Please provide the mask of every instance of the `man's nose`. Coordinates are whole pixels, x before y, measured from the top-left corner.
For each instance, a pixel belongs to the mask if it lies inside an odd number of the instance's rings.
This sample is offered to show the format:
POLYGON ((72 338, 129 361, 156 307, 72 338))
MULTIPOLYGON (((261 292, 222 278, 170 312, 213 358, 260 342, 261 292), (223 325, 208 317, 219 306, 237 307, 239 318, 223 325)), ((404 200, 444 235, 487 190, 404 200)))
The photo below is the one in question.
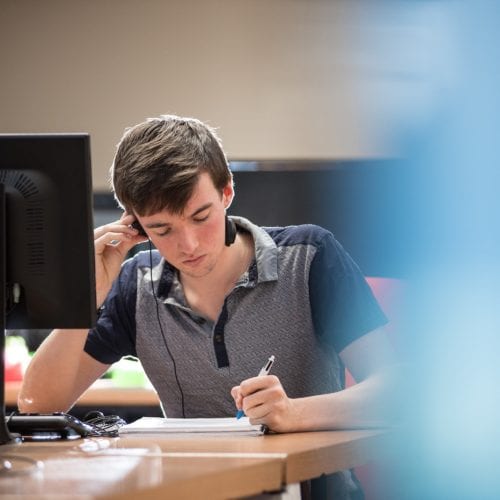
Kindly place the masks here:
POLYGON ((194 253, 194 252, 198 246, 198 239, 194 230, 189 228, 186 228, 179 232, 178 243, 178 247, 183 253, 190 254, 194 253))

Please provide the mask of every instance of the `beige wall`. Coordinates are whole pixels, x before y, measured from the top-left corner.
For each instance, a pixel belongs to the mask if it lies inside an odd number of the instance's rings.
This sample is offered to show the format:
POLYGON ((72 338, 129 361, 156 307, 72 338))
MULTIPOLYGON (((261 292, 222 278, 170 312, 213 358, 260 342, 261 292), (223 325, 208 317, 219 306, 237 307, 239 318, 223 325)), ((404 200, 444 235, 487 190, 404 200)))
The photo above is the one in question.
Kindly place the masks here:
POLYGON ((107 189, 107 177, 115 146, 125 127, 151 116, 167 113, 195 116, 219 128, 230 159, 309 159, 367 157, 384 154, 370 127, 370 109, 361 101, 359 21, 359 2, 307 0, 43 0, 2 0, 0 12, 1 98, 0 132, 36 132, 83 131, 91 133, 94 185, 98 189, 107 189))

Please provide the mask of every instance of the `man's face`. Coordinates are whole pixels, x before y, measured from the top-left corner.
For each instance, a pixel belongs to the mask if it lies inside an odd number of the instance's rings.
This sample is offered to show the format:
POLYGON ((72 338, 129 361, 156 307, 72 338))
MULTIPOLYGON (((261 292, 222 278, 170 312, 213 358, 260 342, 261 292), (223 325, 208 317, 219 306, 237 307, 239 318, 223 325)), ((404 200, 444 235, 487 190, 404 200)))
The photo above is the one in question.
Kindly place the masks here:
POLYGON ((199 178, 192 195, 188 201, 182 215, 173 214, 166 210, 144 217, 137 218, 155 246, 166 260, 183 274, 192 277, 203 277, 210 273, 216 265, 219 257, 225 246, 225 208, 229 206, 233 196, 233 189, 231 183, 224 188, 222 195, 216 190, 208 173, 202 173, 199 178))

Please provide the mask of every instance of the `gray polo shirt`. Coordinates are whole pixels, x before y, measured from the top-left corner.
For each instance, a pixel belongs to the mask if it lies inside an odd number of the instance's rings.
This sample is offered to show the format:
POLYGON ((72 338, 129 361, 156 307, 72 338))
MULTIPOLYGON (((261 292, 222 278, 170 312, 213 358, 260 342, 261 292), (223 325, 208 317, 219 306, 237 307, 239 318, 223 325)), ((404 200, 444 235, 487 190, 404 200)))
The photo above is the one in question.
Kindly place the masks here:
POLYGON ((337 391, 344 387, 344 370, 338 353, 352 341, 383 324, 386 320, 358 267, 329 232, 317 226, 309 225, 269 228, 261 228, 242 218, 233 217, 239 231, 248 231, 255 241, 255 259, 226 298, 220 315, 215 323, 194 313, 186 302, 176 269, 163 260, 156 250, 142 252, 125 262, 106 301, 96 327, 90 331, 84 350, 100 362, 110 364, 127 355, 137 356, 158 393, 166 416, 182 417, 181 393, 186 417, 222 417, 235 415, 235 406, 230 394, 231 388, 247 378, 255 376, 271 354, 277 358, 271 373, 278 376, 287 394, 293 398, 337 391))

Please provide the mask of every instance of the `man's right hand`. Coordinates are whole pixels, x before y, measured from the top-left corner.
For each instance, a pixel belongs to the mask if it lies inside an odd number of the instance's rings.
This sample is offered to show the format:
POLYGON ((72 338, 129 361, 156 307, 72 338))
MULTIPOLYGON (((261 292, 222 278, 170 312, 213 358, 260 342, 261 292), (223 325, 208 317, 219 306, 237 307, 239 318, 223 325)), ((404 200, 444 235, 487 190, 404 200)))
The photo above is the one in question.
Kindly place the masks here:
POLYGON ((140 236, 137 230, 129 226, 136 220, 134 216, 124 213, 120 219, 105 225, 99 227, 94 230, 95 260, 96 286, 96 295, 97 309, 102 305, 111 288, 113 282, 118 276, 122 263, 130 249, 136 245, 147 240, 144 236, 140 236))

